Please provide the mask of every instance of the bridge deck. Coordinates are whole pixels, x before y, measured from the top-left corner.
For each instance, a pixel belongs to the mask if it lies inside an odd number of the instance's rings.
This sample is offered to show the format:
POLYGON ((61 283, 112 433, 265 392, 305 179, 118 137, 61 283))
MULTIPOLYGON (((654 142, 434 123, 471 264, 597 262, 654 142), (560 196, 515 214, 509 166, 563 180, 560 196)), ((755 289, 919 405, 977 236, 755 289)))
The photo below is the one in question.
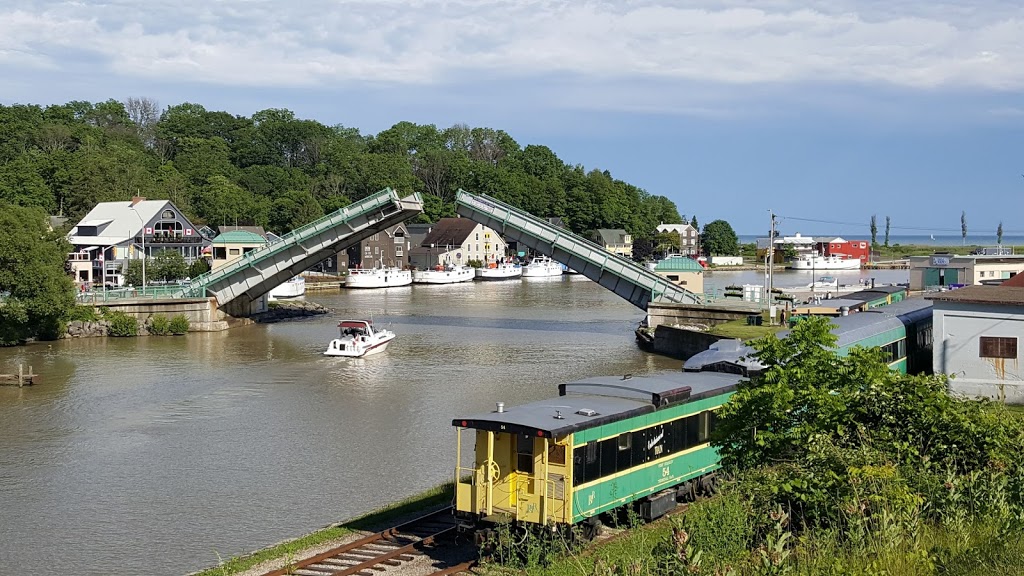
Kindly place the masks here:
POLYGON ((484 195, 474 195, 459 189, 456 200, 458 214, 494 229, 500 233, 556 260, 583 274, 641 309, 645 309, 650 301, 702 304, 701 297, 670 282, 664 278, 626 258, 610 253, 594 243, 512 206, 484 195))
POLYGON ((283 282, 331 256, 390 226, 414 217, 422 211, 422 199, 418 193, 403 199, 390 187, 286 234, 278 241, 251 251, 229 264, 193 279, 177 296, 184 297, 214 296, 222 307, 231 304, 232 314, 247 315, 250 304, 283 282))

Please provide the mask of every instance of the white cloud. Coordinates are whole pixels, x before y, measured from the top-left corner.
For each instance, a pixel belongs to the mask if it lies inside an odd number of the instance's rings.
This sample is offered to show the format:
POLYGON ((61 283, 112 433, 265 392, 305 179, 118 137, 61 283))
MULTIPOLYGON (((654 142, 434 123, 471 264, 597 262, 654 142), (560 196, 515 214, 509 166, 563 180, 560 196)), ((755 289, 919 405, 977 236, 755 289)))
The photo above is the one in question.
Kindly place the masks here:
POLYGON ((1024 87, 1024 3, 985 0, 969 5, 927 1, 858 1, 678 2, 666 0, 601 1, 525 0, 394 0, 362 1, 180 0, 176 2, 121 0, 71 2, 15 0, 0 9, 0 72, 95 67, 97 74, 221 85, 350 87, 362 83, 439 84, 455 78, 521 77, 564 74, 606 83, 645 79, 742 85, 768 85, 824 82, 881 85, 927 89, 943 87, 1018 90, 1024 87))

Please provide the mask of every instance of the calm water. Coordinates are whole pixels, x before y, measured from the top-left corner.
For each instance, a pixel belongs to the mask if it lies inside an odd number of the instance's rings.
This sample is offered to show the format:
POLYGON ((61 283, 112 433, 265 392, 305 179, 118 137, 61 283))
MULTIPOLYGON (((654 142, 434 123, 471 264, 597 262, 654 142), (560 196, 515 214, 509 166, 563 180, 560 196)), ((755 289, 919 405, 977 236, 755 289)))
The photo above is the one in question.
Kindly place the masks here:
POLYGON ((0 350, 0 372, 12 372, 21 361, 46 377, 41 385, 24 389, 0 387, 0 574, 80 573, 85 574, 180 574, 216 563, 218 554, 231 555, 261 547, 376 508, 451 478, 454 461, 452 417, 492 408, 495 400, 515 404, 553 395, 556 383, 587 376, 679 369, 679 362, 639 352, 631 334, 643 313, 583 277, 447 286, 422 286, 308 297, 337 310, 326 317, 181 337, 77 340, 0 350), (355 361, 321 356, 340 318, 371 315, 375 322, 390 326, 400 335, 384 354, 355 361))

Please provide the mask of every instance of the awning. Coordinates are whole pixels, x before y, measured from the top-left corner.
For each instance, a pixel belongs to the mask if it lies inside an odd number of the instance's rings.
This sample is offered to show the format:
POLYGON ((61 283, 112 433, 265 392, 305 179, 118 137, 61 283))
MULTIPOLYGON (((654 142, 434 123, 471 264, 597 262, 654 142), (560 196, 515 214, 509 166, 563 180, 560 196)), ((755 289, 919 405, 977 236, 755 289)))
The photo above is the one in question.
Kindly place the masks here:
POLYGON ((88 246, 90 247, 81 248, 77 251, 82 252, 90 252, 99 248, 98 246, 88 246))

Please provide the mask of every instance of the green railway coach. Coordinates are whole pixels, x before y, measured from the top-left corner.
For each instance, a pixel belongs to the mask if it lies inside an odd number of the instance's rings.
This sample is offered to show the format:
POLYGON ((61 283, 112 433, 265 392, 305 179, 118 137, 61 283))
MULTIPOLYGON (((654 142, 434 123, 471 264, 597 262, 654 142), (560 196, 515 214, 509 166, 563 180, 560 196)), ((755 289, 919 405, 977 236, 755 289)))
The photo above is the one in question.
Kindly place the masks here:
POLYGON ((708 476, 719 468, 718 453, 707 441, 715 425, 716 411, 732 394, 741 376, 729 374, 672 372, 642 377, 600 377, 559 385, 559 397, 508 408, 499 402, 495 411, 452 420, 457 429, 456 514, 461 530, 475 530, 480 542, 495 525, 511 523, 520 528, 545 527, 553 531, 583 523, 585 537, 596 534, 597 515, 631 505, 646 519, 657 517, 674 507, 678 498, 706 489, 708 476), (471 431, 473 438, 472 467, 462 465, 464 433, 471 431))

